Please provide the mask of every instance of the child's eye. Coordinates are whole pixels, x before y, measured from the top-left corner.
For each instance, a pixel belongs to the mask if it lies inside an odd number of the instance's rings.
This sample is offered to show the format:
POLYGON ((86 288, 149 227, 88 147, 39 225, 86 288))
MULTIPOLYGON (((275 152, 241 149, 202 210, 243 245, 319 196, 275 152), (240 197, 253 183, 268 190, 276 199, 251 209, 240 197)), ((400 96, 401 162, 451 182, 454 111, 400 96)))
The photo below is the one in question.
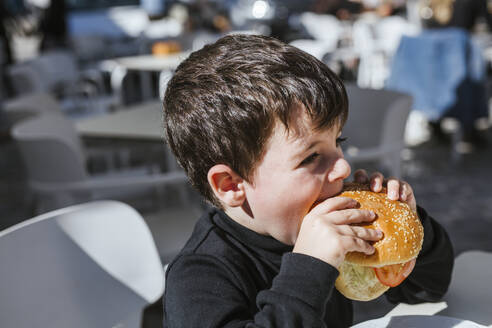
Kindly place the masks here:
POLYGON ((347 137, 338 137, 336 140, 336 146, 338 147, 342 145, 340 144, 343 144, 347 139, 347 137))
POLYGON ((318 153, 313 153, 301 162, 301 165, 306 165, 311 163, 314 162, 319 155, 318 153))

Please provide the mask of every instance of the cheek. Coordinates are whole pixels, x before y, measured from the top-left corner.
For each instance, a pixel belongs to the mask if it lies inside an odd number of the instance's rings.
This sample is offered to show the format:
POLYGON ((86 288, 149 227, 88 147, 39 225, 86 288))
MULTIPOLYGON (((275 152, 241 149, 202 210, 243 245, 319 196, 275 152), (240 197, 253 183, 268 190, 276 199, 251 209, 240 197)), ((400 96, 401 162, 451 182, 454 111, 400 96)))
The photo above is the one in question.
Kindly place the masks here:
POLYGON ((322 188, 320 184, 313 181, 308 181, 305 183, 300 184, 291 189, 293 190, 291 194, 290 203, 293 205, 290 211, 295 212, 297 216, 304 217, 308 213, 312 206, 315 201, 319 198, 320 192, 322 188))
POLYGON ((262 192, 256 199, 258 206, 262 208, 265 214, 290 221, 304 217, 319 196, 323 185, 314 179, 308 179, 298 178, 300 179, 282 180, 271 181, 269 187, 261 190, 268 190, 268 193, 262 192))

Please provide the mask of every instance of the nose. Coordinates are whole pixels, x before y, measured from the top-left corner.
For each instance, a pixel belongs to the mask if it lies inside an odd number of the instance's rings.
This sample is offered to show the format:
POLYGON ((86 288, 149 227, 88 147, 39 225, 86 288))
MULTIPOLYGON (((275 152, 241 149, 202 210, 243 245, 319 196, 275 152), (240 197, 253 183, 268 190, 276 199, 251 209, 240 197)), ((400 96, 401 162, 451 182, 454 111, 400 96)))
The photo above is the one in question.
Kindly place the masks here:
POLYGON ((342 157, 339 157, 335 162, 332 167, 332 169, 329 173, 327 177, 328 179, 329 184, 338 180, 343 180, 349 177, 351 172, 351 168, 348 162, 342 157))

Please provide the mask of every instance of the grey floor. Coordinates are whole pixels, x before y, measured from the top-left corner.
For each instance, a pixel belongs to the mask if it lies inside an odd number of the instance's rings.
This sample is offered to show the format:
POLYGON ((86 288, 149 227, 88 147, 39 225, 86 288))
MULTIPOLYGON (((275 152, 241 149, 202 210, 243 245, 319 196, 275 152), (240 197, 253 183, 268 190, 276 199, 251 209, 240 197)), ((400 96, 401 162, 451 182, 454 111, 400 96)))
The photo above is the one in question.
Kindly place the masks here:
MULTIPOLYGON (((453 243, 455 253, 458 254, 466 250, 481 250, 492 251, 492 237, 489 232, 492 225, 492 192, 490 187, 492 178, 492 148, 490 144, 465 155, 458 159, 453 157, 450 144, 431 140, 418 146, 411 148, 411 158, 404 162, 405 179, 413 186, 419 205, 423 206, 428 212, 446 228, 453 243)), ((3 138, 0 142, 0 230, 31 217, 31 213, 26 201, 25 175, 15 148, 10 140, 3 138)), ((181 247, 190 233, 198 214, 196 206, 177 206, 170 204, 153 210, 144 210, 143 214, 153 233, 163 261, 168 261, 181 247)), ((391 307, 382 298, 373 302, 356 304, 355 317, 356 322, 384 315, 391 307)), ((492 133, 490 129, 484 134, 492 144, 492 133)))

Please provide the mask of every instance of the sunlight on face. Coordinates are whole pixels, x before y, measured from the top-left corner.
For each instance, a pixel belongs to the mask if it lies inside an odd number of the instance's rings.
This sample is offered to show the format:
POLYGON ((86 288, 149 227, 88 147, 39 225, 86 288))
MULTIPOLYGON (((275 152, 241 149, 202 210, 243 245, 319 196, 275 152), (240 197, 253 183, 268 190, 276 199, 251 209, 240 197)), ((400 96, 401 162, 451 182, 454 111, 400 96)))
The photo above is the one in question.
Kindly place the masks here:
POLYGON ((338 126, 319 131, 315 130, 304 112, 288 131, 281 122, 277 122, 268 144, 263 158, 256 168, 252 182, 245 184, 247 202, 253 218, 253 224, 252 229, 262 234, 269 235, 280 241, 291 245, 295 243, 300 225, 304 217, 315 203, 333 196, 339 193, 343 186, 343 180, 350 175, 350 166, 343 158, 343 154, 339 144, 340 130, 338 126))

